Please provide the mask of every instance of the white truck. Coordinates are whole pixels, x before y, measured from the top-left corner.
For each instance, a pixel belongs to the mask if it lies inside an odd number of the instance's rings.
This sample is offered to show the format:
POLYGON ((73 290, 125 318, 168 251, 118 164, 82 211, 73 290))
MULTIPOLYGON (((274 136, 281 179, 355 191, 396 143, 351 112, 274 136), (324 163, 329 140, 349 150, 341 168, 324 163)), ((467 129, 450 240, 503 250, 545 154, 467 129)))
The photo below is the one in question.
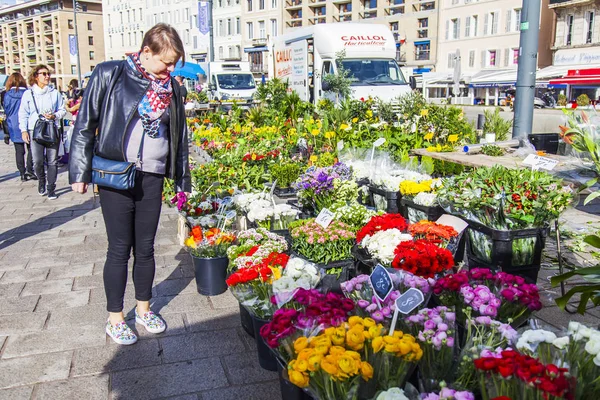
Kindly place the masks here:
POLYGON ((250 70, 250 66, 249 62, 233 61, 224 61, 222 62, 210 62, 208 67, 209 71, 209 77, 208 81, 210 94, 209 99, 226 102, 235 100, 242 101, 251 101, 256 90, 256 85, 254 77, 250 70))
POLYGON ((345 57, 341 63, 344 69, 350 71, 352 97, 356 99, 377 97, 385 101, 391 101, 411 91, 411 87, 405 79, 396 61, 396 43, 390 30, 385 25, 366 23, 330 23, 301 28, 276 38, 273 48, 273 70, 270 75, 288 82, 290 89, 295 91, 304 100, 316 103, 323 98, 335 99, 335 95, 328 91, 329 85, 322 78, 328 74, 336 74, 339 68, 336 62, 336 54, 345 49, 345 57))

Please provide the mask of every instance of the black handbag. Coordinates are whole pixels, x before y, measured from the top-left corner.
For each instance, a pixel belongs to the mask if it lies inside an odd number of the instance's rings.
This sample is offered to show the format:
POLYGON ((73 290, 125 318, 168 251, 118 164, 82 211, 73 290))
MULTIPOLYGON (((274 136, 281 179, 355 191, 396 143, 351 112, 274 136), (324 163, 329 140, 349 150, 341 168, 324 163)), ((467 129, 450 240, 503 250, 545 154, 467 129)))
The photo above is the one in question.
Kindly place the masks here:
POLYGON ((48 147, 54 146, 59 143, 60 138, 59 137, 58 127, 56 125, 54 120, 49 120, 45 118, 40 114, 35 101, 35 97, 32 90, 32 97, 35 109, 38 114, 38 120, 37 120, 33 130, 32 140, 43 146, 48 147))

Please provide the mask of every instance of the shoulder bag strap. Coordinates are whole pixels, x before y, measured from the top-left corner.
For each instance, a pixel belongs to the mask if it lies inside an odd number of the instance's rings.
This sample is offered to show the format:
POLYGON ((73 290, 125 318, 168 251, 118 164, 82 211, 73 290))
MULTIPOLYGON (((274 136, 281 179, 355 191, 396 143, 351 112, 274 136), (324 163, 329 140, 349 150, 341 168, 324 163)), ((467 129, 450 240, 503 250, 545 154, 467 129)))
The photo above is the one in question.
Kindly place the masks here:
POLYGON ((32 98, 36 112, 38 115, 38 119, 39 117, 39 111, 37 107, 36 101, 35 100, 35 96, 33 90, 30 90, 32 98))
POLYGON ((145 136, 146 136, 144 131, 142 131, 142 137, 140 143, 140 144, 137 155, 136 163, 135 163, 139 168, 140 169, 142 168, 143 160, 142 161, 143 151, 143 145, 145 136))

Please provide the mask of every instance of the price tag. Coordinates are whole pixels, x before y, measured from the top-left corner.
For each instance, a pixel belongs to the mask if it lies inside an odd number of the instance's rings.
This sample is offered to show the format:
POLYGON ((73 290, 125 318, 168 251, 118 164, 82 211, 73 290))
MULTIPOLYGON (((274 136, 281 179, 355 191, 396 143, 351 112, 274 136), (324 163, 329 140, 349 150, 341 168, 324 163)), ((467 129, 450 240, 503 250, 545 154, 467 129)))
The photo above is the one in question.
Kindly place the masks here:
POLYGON ((236 216, 237 215, 235 210, 231 210, 227 212, 225 216, 226 216, 226 219, 234 219, 236 216))
POLYGON ((369 279, 372 287, 374 291, 376 297, 381 301, 385 301, 385 300, 391 292, 393 288, 393 284, 392 279, 389 273, 381 264, 377 264, 377 265, 371 274, 369 279))
POLYGON ((546 170, 552 170, 559 162, 556 160, 540 156, 534 154, 530 154, 524 159, 523 164, 531 166, 533 170, 545 169, 546 170))
POLYGON ((342 150, 343 150, 344 146, 344 144, 343 140, 339 140, 337 144, 337 148, 338 152, 342 150))
POLYGON ((405 292, 398 298, 396 300, 395 304, 398 311, 403 314, 408 314, 424 302, 424 296, 422 292, 418 289, 414 288, 410 288, 405 292))
POLYGON ((435 222, 439 224, 453 227, 459 234, 464 231, 467 227, 468 225, 469 224, 460 218, 446 214, 444 214, 435 222))
POLYGON ((374 147, 378 147, 382 145, 386 142, 386 139, 384 138, 380 138, 376 140, 373 144, 374 147))
POLYGON ((331 211, 326 208, 323 208, 317 217, 316 216, 315 222, 322 226, 322 227, 326 229, 334 219, 334 215, 331 211))

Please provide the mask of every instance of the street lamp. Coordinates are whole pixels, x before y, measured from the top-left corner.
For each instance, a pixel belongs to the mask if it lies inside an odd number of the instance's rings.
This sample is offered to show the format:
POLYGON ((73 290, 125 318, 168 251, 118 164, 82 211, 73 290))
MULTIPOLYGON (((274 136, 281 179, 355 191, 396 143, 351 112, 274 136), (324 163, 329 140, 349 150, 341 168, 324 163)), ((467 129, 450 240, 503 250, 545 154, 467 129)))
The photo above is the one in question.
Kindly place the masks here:
POLYGON ((80 6, 78 1, 74 0, 73 1, 74 24, 75 39, 76 43, 77 62, 77 66, 78 82, 80 86, 82 84, 81 79, 81 63, 80 61, 79 42, 77 24, 77 11, 80 6))

